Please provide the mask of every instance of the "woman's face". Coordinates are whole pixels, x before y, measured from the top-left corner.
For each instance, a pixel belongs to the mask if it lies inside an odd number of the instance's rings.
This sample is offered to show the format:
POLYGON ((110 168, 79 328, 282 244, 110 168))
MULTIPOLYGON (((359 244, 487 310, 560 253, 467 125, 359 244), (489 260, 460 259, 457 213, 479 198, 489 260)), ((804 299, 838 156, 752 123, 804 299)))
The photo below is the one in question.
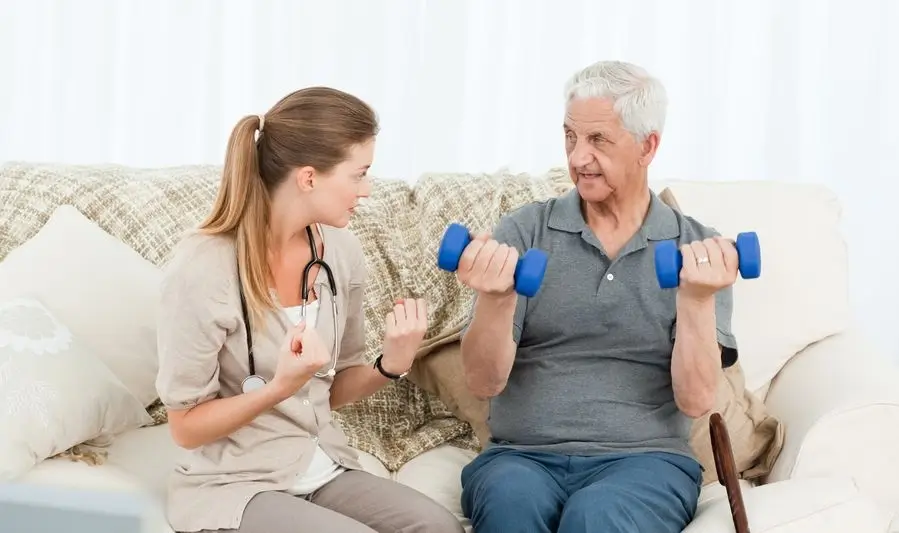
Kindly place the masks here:
POLYGON ((361 198, 369 197, 370 189, 370 184, 367 173, 373 159, 375 140, 372 139, 364 143, 349 148, 347 159, 338 165, 330 172, 326 174, 318 174, 314 179, 314 185, 310 199, 316 213, 319 222, 335 227, 345 227, 349 222, 351 217, 361 198))

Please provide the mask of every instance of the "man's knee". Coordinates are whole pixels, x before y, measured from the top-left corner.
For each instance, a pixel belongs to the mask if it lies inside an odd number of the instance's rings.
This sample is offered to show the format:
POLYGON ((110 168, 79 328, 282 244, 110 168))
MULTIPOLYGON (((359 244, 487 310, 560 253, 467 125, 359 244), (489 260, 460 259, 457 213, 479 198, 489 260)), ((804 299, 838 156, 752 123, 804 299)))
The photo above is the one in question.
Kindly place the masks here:
POLYGON ((683 530, 689 523, 695 510, 695 502, 691 502, 682 492, 661 482, 656 486, 610 479, 598 482, 577 491, 569 498, 563 510, 558 533, 582 533, 590 531, 600 531, 612 533, 639 531, 651 531, 661 533, 677 533, 683 530))
POLYGON ((466 472, 463 476, 462 508, 465 514, 475 525, 489 517, 494 520, 510 523, 532 521, 547 523, 555 522, 564 500, 564 494, 556 481, 543 467, 529 459, 511 454, 496 457, 466 472))
POLYGON ((593 531, 601 531, 611 533, 618 533, 642 531, 641 524, 635 521, 636 516, 646 512, 645 505, 622 488, 601 484, 597 484, 575 492, 565 504, 560 521, 559 533, 581 533, 593 531))

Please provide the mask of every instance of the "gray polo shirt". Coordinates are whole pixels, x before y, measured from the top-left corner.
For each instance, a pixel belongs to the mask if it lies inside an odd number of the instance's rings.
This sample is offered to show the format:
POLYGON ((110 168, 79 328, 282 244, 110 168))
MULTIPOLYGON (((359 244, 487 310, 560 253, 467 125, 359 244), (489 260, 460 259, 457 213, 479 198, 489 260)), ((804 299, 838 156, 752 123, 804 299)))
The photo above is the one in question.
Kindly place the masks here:
MULTIPOLYGON (((675 405, 670 367, 676 329, 676 289, 661 289, 656 278, 653 251, 657 242, 673 239, 682 244, 716 235, 716 231, 668 207, 654 193, 644 224, 612 261, 584 220, 576 188, 561 197, 527 204, 503 217, 494 231, 494 239, 516 247, 521 254, 533 246, 549 253, 549 261, 541 290, 531 299, 520 296, 514 318, 513 336, 518 344, 515 361, 505 390, 490 401, 489 425, 494 443, 573 455, 587 455, 626 451, 667 451, 693 456, 688 444, 691 421, 675 405)), ((736 343, 731 331, 732 289, 720 291, 716 299, 717 338, 722 347, 722 366, 732 365, 737 359, 736 343)))

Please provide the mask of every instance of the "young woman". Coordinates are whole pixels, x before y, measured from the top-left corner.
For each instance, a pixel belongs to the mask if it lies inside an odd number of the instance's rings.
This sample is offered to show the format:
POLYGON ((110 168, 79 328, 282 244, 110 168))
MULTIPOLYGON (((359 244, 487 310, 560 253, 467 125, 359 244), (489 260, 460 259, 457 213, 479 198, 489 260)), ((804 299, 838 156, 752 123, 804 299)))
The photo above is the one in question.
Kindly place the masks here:
POLYGON ((236 125, 229 140, 222 183, 209 217, 179 244, 165 274, 158 331, 159 367, 157 389, 166 407, 173 440, 191 452, 176 466, 168 497, 168 519, 176 532, 235 531, 240 533, 355 532, 462 532, 461 524, 448 510, 411 488, 362 471, 357 455, 331 417, 331 410, 368 396, 409 369, 427 326, 424 300, 400 299, 386 319, 383 353, 374 366, 364 363, 363 294, 366 275, 361 243, 345 228, 358 201, 370 192, 366 171, 371 164, 378 125, 373 110, 357 98, 330 88, 307 88, 288 95, 263 116, 246 116, 236 125))

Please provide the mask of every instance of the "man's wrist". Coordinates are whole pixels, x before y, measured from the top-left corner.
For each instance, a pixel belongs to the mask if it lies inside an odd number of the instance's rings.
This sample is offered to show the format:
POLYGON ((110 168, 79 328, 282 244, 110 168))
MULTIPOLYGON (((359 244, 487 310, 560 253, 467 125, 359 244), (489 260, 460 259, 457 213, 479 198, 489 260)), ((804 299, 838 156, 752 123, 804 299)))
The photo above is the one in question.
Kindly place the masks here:
POLYGON ((707 297, 695 297, 678 294, 676 300, 676 306, 677 314, 682 317, 683 315, 694 316, 701 316, 709 313, 714 314, 715 308, 715 299, 714 295, 707 297))
POLYGON ((476 301, 476 307, 475 311, 485 311, 492 316, 496 313, 506 311, 513 311, 517 305, 518 295, 514 293, 500 295, 487 293, 478 294, 476 301))

